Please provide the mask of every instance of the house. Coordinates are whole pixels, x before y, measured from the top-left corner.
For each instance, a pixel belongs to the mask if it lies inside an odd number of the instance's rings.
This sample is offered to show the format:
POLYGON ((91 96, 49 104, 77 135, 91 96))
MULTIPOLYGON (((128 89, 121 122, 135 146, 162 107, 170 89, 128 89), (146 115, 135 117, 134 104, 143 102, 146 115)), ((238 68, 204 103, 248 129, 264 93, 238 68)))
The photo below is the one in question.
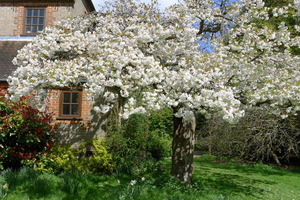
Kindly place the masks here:
MULTIPOLYGON (((13 58, 17 55, 17 51, 30 42, 41 31, 46 27, 51 25, 55 20, 82 15, 96 10, 91 0, 0 0, 0 29, 0 90, 6 90, 8 86, 7 79, 10 74, 18 67, 12 64, 13 58)), ((54 122, 53 124, 57 130, 57 141, 63 144, 69 144, 77 147, 79 143, 96 137, 100 138, 105 136, 102 126, 102 120, 92 115, 91 108, 91 104, 85 97, 84 92, 80 91, 71 91, 66 88, 56 88, 51 90, 47 99, 47 111, 53 113, 54 122)))

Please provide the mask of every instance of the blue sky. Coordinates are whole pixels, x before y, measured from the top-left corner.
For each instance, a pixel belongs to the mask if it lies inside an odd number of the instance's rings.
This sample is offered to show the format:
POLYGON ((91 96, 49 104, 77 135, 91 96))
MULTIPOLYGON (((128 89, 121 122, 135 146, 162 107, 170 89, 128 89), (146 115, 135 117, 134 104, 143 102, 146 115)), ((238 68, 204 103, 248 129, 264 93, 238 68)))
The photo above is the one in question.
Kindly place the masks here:
MULTIPOLYGON (((158 0, 158 2, 160 5, 161 9, 163 9, 168 6, 178 2, 178 0, 158 0)), ((93 3, 96 9, 97 11, 99 7, 99 5, 103 4, 104 0, 92 0, 93 3)), ((152 0, 139 0, 142 2, 149 2, 152 0)))

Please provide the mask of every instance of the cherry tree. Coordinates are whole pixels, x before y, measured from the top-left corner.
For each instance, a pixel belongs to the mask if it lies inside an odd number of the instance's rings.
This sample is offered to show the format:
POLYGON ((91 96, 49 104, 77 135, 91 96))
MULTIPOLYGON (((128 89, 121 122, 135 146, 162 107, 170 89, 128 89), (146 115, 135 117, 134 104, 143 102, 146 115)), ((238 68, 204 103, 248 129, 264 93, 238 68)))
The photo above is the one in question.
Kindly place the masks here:
MULTIPOLYGON (((134 113, 147 113, 151 110, 169 107, 174 110, 174 129, 172 167, 172 175, 185 182, 191 182, 193 170, 193 155, 197 112, 208 118, 214 113, 222 115, 223 119, 233 123, 243 116, 242 104, 249 106, 268 106, 275 113, 284 117, 299 110, 299 73, 297 69, 300 59, 289 51, 291 47, 300 44, 297 36, 291 36, 287 27, 280 23, 276 29, 256 26, 255 19, 267 20, 270 12, 284 17, 288 8, 276 9, 266 8, 261 0, 234 2, 223 0, 225 6, 216 6, 217 1, 205 0, 186 0, 185 3, 172 6, 163 13, 159 12, 156 3, 148 4, 136 3, 129 0, 123 0, 109 6, 101 12, 57 22, 53 27, 47 28, 31 43, 20 50, 14 62, 19 67, 9 79, 11 99, 18 99, 35 91, 35 98, 42 103, 48 89, 60 87, 76 88, 84 80, 83 88, 92 99, 102 99, 94 102, 94 111, 100 114, 108 113, 117 104, 119 116, 125 118, 134 113), (209 38, 211 53, 199 51, 199 39, 206 43, 209 38), (221 34, 207 37, 207 33, 217 33, 218 30, 221 34)), ((296 15, 300 6, 298 1, 286 7, 292 8, 296 15)))

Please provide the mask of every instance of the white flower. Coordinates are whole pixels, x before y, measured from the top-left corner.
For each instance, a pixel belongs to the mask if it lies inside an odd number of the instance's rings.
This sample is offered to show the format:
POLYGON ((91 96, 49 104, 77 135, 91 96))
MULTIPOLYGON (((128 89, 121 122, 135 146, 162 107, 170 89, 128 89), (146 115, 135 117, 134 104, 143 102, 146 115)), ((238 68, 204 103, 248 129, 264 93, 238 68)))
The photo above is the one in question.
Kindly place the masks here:
POLYGON ((130 185, 132 185, 132 186, 136 184, 138 182, 135 180, 131 180, 130 185))
MULTIPOLYGON (((219 17, 222 13, 211 0, 202 0, 200 4, 193 0, 186 0, 184 4, 178 4, 167 9, 166 14, 149 14, 150 10, 141 10, 140 6, 127 5, 132 9, 129 17, 120 7, 104 14, 95 14, 68 19, 56 22, 56 26, 46 28, 44 32, 37 36, 32 43, 20 50, 13 62, 19 67, 9 79, 11 99, 16 100, 35 91, 38 95, 45 88, 67 87, 81 84, 82 79, 88 81, 83 85, 90 99, 101 99, 93 109, 96 113, 103 114, 108 113, 115 103, 124 102, 122 117, 127 118, 134 113, 145 113, 152 109, 158 109, 166 107, 178 107, 177 116, 192 121, 194 113, 199 112, 209 117, 214 111, 222 114, 224 119, 233 122, 244 114, 237 97, 241 97, 250 105, 255 105, 267 100, 272 102, 270 111, 286 117, 279 108, 288 102, 292 102, 291 108, 285 112, 292 114, 300 108, 293 108, 300 104, 299 91, 300 76, 299 69, 300 58, 290 52, 291 47, 300 45, 300 36, 296 36, 284 23, 280 23, 276 28, 265 26, 261 28, 252 23, 256 19, 267 19, 268 13, 272 12, 279 17, 284 16, 291 7, 295 8, 296 12, 300 12, 300 4, 298 0, 284 8, 274 9, 266 8, 262 0, 245 0, 240 3, 232 3, 225 18, 219 17), (199 53, 199 38, 208 38, 197 35, 197 30, 190 24, 199 24, 199 18, 207 22, 213 22, 226 28, 226 45, 223 39, 217 37, 209 41, 214 51, 210 53, 199 53), (70 52, 60 57, 60 52, 70 52), (282 52, 279 46, 286 49, 282 52), (232 24, 240 24, 233 28, 232 24)), ((35 98, 42 104, 44 98, 35 98)), ((300 31, 297 25, 295 30, 300 31)))

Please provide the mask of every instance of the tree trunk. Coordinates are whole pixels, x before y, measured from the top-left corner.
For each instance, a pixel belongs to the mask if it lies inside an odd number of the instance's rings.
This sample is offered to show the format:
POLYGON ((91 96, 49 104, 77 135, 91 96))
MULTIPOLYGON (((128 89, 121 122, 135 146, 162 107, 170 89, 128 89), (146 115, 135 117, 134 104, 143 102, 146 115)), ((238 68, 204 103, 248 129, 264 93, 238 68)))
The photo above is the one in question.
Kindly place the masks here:
POLYGON ((119 91, 119 94, 117 104, 117 123, 120 128, 122 124, 122 119, 123 111, 124 107, 123 109, 124 99, 121 95, 119 91))
POLYGON ((184 182, 190 183, 192 182, 193 168, 193 160, 195 136, 196 120, 194 116, 192 120, 188 121, 174 116, 174 131, 172 147, 172 169, 171 174, 178 179, 184 182))
POLYGON ((212 132, 213 131, 209 130, 209 138, 208 151, 209 155, 212 155, 212 132))

